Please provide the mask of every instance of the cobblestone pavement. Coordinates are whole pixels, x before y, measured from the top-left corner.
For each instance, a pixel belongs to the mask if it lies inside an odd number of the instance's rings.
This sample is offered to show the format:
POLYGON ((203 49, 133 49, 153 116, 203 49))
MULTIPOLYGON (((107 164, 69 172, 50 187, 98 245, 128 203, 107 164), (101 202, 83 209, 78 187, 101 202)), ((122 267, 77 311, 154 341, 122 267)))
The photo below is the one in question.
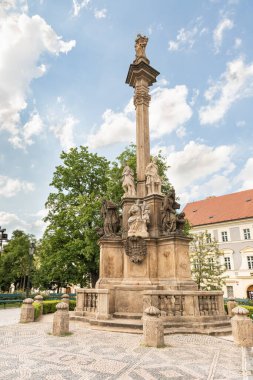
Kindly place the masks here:
MULTIPOLYGON (((165 337, 166 347, 161 349, 149 348, 141 345, 142 335, 105 332, 106 331, 93 330, 86 326, 76 322, 71 322, 72 335, 63 337, 55 337, 49 334, 53 323, 47 318, 43 317, 43 321, 27 324, 18 324, 0 328, 0 379, 11 380, 21 379, 44 380, 68 380, 103 379, 114 380, 119 379, 148 380, 158 379, 183 380, 230 380, 251 379, 250 375, 251 371, 247 366, 242 367, 242 351, 229 340, 203 335, 173 335, 165 337)), ((252 355, 249 351, 243 354, 252 355)))
POLYGON ((5 326, 14 324, 18 323, 20 315, 20 308, 11 308, 7 309, 0 309, 0 326, 5 326))

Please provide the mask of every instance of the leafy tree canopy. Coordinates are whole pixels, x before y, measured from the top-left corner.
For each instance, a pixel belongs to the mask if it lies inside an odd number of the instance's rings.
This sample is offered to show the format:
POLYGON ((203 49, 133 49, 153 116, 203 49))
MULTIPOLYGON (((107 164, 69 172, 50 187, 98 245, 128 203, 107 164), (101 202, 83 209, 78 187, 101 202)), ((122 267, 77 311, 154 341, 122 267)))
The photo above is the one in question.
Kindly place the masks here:
POLYGON ((7 245, 4 246, 4 249, 0 256, 0 287, 2 291, 8 291, 12 283, 15 285, 16 289, 24 290, 27 285, 27 277, 30 268, 30 274, 31 276, 34 269, 33 264, 29 267, 30 264, 29 249, 31 241, 34 241, 34 237, 20 230, 15 230, 13 233, 11 238, 7 245))

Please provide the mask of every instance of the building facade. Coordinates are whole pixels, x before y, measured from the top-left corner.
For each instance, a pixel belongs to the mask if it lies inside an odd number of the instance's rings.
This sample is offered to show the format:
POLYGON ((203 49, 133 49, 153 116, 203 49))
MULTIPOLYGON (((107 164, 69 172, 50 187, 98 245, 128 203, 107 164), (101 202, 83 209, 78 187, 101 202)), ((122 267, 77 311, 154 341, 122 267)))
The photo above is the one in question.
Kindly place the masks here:
POLYGON ((224 287, 224 297, 249 298, 253 298, 253 189, 217 197, 210 197, 204 200, 188 203, 185 207, 184 212, 192 227, 191 232, 196 233, 207 231, 211 239, 215 239, 219 243, 219 248, 223 251, 224 255, 221 259, 226 268, 225 276, 227 276, 226 283, 224 287))

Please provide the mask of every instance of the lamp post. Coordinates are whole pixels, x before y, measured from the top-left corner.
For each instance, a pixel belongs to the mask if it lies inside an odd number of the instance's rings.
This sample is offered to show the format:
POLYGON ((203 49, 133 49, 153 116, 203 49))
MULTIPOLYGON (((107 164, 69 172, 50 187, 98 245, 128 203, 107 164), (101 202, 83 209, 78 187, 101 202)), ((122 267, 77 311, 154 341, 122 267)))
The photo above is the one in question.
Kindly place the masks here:
POLYGON ((0 252, 2 252, 3 248, 3 241, 9 242, 8 241, 8 234, 5 233, 6 229, 0 227, 0 252))
POLYGON ((26 298, 28 298, 30 293, 30 275, 32 259, 34 254, 35 247, 35 243, 31 241, 29 249, 29 253, 28 270, 27 281, 26 294, 26 298))

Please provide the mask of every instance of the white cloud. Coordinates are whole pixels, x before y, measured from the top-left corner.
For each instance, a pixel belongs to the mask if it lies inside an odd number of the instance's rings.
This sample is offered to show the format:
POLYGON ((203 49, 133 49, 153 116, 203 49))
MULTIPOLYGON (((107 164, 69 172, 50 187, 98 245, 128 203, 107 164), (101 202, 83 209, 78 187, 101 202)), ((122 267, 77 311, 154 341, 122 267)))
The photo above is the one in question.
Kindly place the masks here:
POLYGON ((184 137, 186 134, 186 128, 182 126, 180 127, 176 130, 177 137, 178 136, 180 138, 184 137))
MULTIPOLYGON (((42 76, 46 72, 46 68, 45 64, 38 65, 38 61, 43 54, 48 53, 55 55, 69 52, 75 45, 75 41, 64 42, 55 32, 50 25, 47 24, 44 19, 37 15, 30 17, 24 13, 17 13, 1 11, 0 16, 0 116, 0 130, 5 130, 9 132, 12 137, 18 136, 20 139, 18 127, 21 123, 20 117, 20 113, 27 108, 27 96, 32 80, 42 76)), ((13 140, 17 145, 18 138, 13 140)), ((25 133, 24 130, 20 134, 25 133)))
POLYGON ((14 147, 19 148, 25 149, 27 145, 28 146, 32 145, 35 141, 31 137, 40 135, 43 129, 43 123, 38 113, 36 113, 31 115, 29 121, 21 128, 19 130, 18 134, 15 135, 9 138, 9 140, 13 145, 14 147))
POLYGON ((231 157, 234 150, 233 146, 228 146, 222 145, 217 147, 213 147, 192 141, 190 141, 184 148, 182 151, 173 151, 167 155, 167 160, 169 165, 168 176, 171 182, 178 192, 183 193, 199 181, 205 179, 214 174, 220 174, 219 171, 223 171, 222 175, 226 175, 233 170, 235 166, 231 161, 231 157))
MULTIPOLYGON (((28 224, 17 216, 16 214, 2 211, 0 211, 0 214, 1 226, 5 228, 7 226, 11 226, 11 224, 14 228, 12 229, 22 228, 26 227, 28 224)), ((7 233, 9 232, 7 231, 6 231, 7 233)))
POLYGON ((99 19, 106 18, 107 14, 107 8, 106 10, 105 8, 100 10, 96 9, 94 11, 94 15, 96 19, 99 19))
POLYGON ((16 7, 16 0, 2 0, 0 4, 0 9, 4 10, 8 10, 16 7))
MULTIPOLYGON (((169 134, 175 131, 181 136, 186 133, 182 126, 191 118, 192 114, 191 108, 187 103, 188 88, 184 85, 180 85, 171 89, 158 87, 152 91, 152 99, 150 105, 150 128, 151 138, 159 138, 164 135, 169 134)), ((87 143, 91 148, 95 148, 116 143, 131 142, 135 137, 134 107, 131 99, 123 112, 119 112, 117 113, 109 109, 102 115, 103 123, 96 132, 88 135, 87 143)))
POLYGON ((41 209, 34 215, 36 218, 36 219, 32 224, 33 226, 37 231, 38 232, 42 234, 43 233, 45 229, 48 224, 42 220, 48 215, 48 211, 45 209, 41 209))
POLYGON ((199 95, 199 90, 196 88, 194 88, 192 92, 192 97, 189 103, 191 106, 194 106, 199 95))
POLYGON ((252 177, 253 169, 253 158, 249 158, 246 162, 246 164, 245 165, 236 179, 237 181, 241 183, 241 189, 239 190, 252 189, 253 187, 253 175, 252 177))
POLYGON ((78 16, 81 10, 81 9, 86 8, 87 8, 90 2, 90 0, 72 0, 73 10, 73 16, 78 16))
POLYGON ((172 88, 157 88, 152 94, 152 98, 150 106, 150 130, 152 138, 158 138, 164 135, 169 134, 174 131, 181 127, 190 119, 192 115, 192 111, 190 107, 187 102, 188 90, 185 85, 179 85, 172 88))
POLYGON ((56 124, 50 126, 50 130, 55 134, 56 138, 58 138, 62 149, 68 151, 71 147, 75 146, 74 137, 74 128, 79 122, 79 120, 78 120, 71 115, 68 115, 66 118, 61 121, 56 123, 56 124))
POLYGON ((239 57, 239 59, 232 61, 227 64, 226 72, 221 75, 220 80, 215 83, 213 83, 205 93, 205 97, 209 104, 200 108, 199 115, 201 125, 202 124, 213 124, 218 122, 223 119, 223 118, 230 108, 233 103, 244 98, 253 96, 253 61, 250 65, 245 64, 243 59, 239 57))
POLYGON ((26 181, 20 181, 19 179, 15 179, 5 176, 0 175, 0 196, 8 198, 15 196, 18 192, 23 191, 27 193, 35 190, 35 188, 34 184, 26 181))
POLYGON ((170 51, 179 51, 185 49, 191 49, 195 43, 196 38, 199 30, 197 26, 196 26, 189 30, 184 29, 186 28, 182 28, 179 30, 175 40, 170 40, 169 43, 169 47, 168 47, 170 51))
POLYGON ((198 184, 193 185, 183 192, 179 194, 180 196, 180 201, 182 206, 189 202, 191 202, 206 198, 206 197, 214 195, 217 196, 225 194, 231 191, 231 180, 224 175, 214 175, 209 181, 198 184))
POLYGON ((225 30, 229 30, 233 28, 234 26, 234 25, 233 21, 228 18, 223 18, 216 27, 213 32, 213 39, 214 41, 215 53, 217 53, 219 52, 221 47, 224 34, 225 30))
POLYGON ((194 45, 198 37, 202 36, 204 34, 208 32, 207 28, 203 27, 202 26, 202 19, 203 18, 199 17, 195 20, 195 22, 193 27, 188 29, 184 28, 181 28, 178 32, 175 40, 171 40, 169 41, 169 45, 168 47, 169 51, 180 51, 188 49, 191 49, 194 45))
POLYGON ((96 133, 88 135, 87 141, 88 147, 95 148, 106 145, 123 142, 131 142, 135 137, 135 123, 128 117, 131 112, 125 111, 127 112, 115 113, 110 109, 106 110, 102 116, 103 122, 98 131, 96 133))

